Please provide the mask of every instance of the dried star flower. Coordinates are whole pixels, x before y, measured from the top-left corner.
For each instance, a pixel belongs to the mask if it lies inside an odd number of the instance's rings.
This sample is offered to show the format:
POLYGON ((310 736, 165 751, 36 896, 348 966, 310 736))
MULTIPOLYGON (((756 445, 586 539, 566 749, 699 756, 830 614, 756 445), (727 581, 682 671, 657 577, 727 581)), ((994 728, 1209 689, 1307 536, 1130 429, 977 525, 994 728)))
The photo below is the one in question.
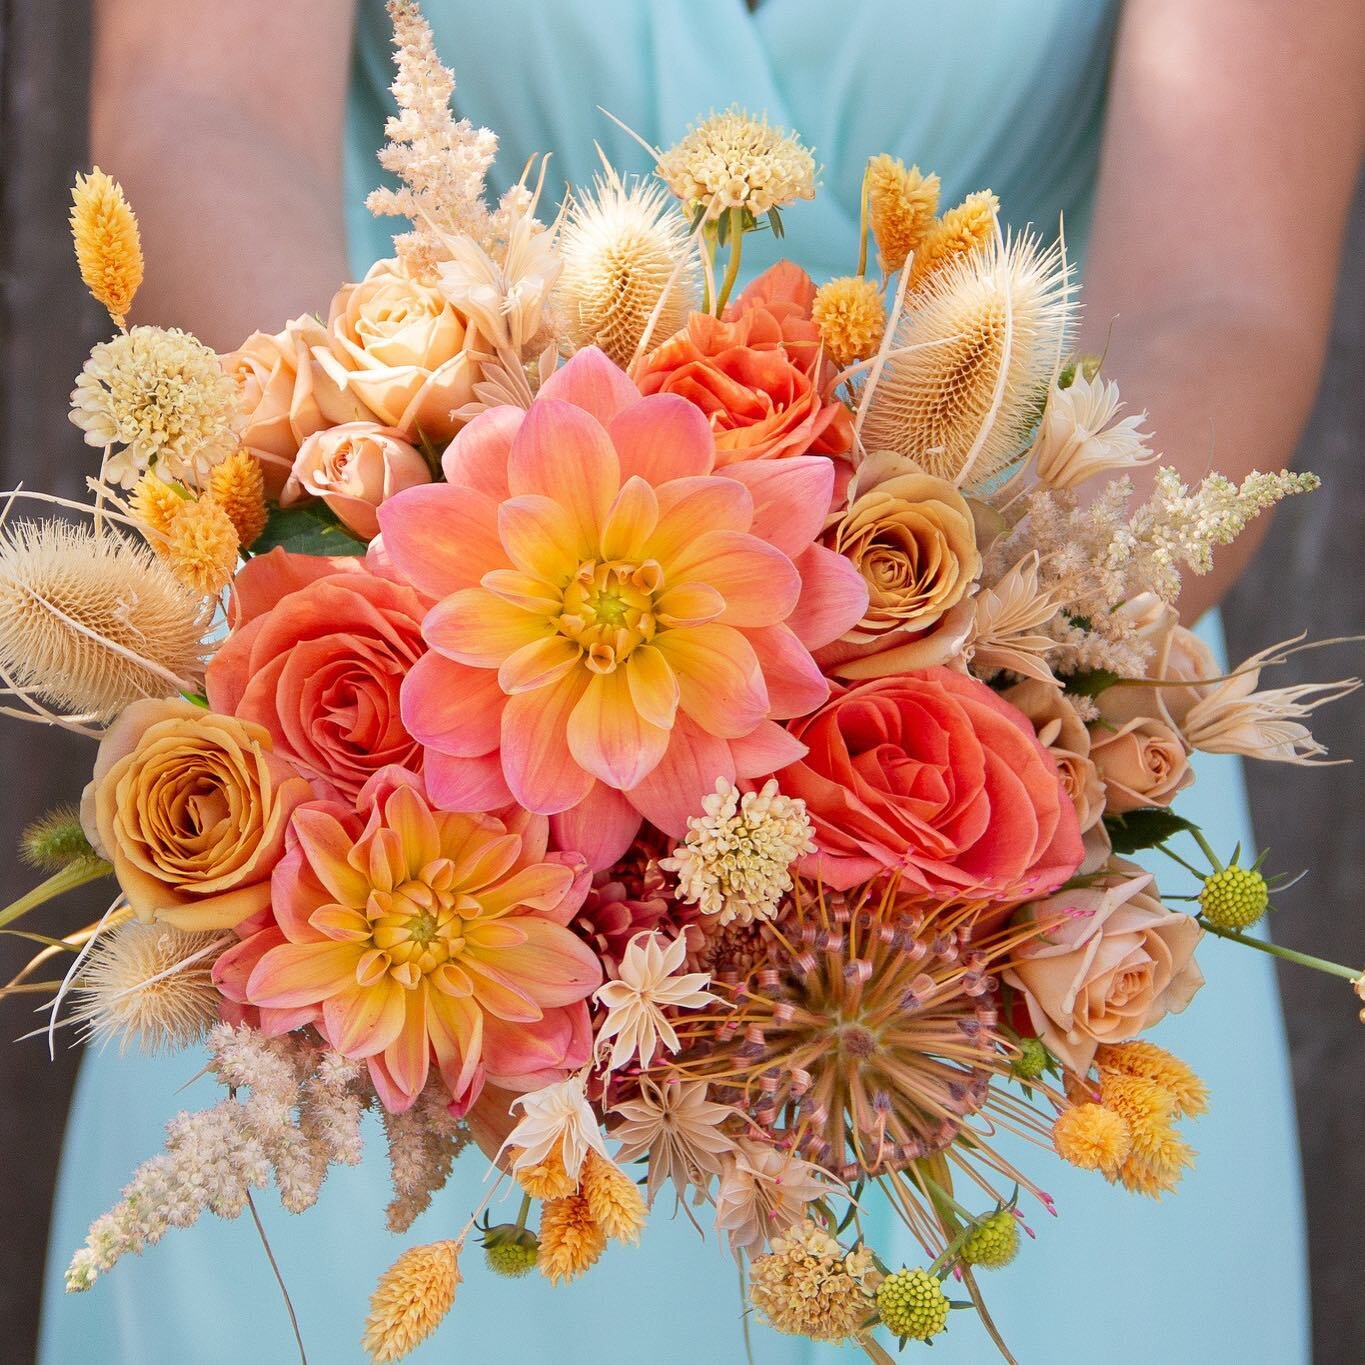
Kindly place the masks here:
POLYGON ((684 1081, 667 1074, 659 1078, 640 1076, 638 1095, 617 1104, 611 1112, 620 1119, 610 1135, 621 1144, 618 1155, 622 1164, 647 1157, 646 1191, 651 1205, 665 1180, 672 1180, 679 1198, 689 1189, 705 1190, 712 1178, 722 1173, 723 1159, 734 1151, 734 1142, 721 1128, 734 1110, 709 1100, 706 1081, 684 1081))
POLYGON ((711 219, 728 209, 744 208, 756 218, 798 200, 815 198, 816 167, 812 156, 795 135, 755 117, 736 105, 695 125, 686 136, 659 158, 655 170, 690 216, 702 210, 711 219))
POLYGON ((408 1248, 380 1278, 372 1297, 362 1345, 375 1362, 393 1362, 405 1357, 434 1331, 451 1309, 461 1277, 457 1266, 461 1243, 449 1240, 408 1248))
POLYGON ((994 237, 1000 202, 990 190, 973 193, 933 223, 924 235, 911 268, 910 288, 917 288, 932 274, 954 259, 982 249, 994 237))
POLYGON ((770 1252, 755 1259, 750 1272, 750 1299, 777 1331, 818 1341, 842 1342, 856 1335, 874 1317, 878 1275, 871 1250, 863 1245, 847 1253, 837 1240, 810 1218, 773 1241, 770 1252))
POLYGON ((841 369, 874 354, 881 342, 885 326, 885 304, 881 291, 873 281, 857 276, 847 276, 828 281, 817 290, 812 309, 812 319, 817 326, 827 355, 841 369))
POLYGON ((906 169, 901 161, 883 153, 870 159, 865 177, 869 222, 878 250, 879 263, 883 272, 888 275, 901 269, 911 252, 916 251, 933 222, 938 207, 940 184, 938 175, 923 175, 917 166, 906 169))
POLYGON ((586 1098, 583 1077, 574 1076, 515 1098, 511 1107, 522 1109, 522 1116, 507 1138, 505 1147, 520 1149, 513 1163, 513 1172, 543 1163, 557 1147, 563 1166, 571 1179, 578 1181, 588 1151, 595 1151, 603 1157, 607 1155, 598 1122, 586 1098))
POLYGON ((615 363, 626 368, 649 337, 666 339, 681 330, 697 300, 697 257, 684 219, 668 199, 664 187, 641 180, 627 186, 611 167, 595 179, 593 190, 575 192, 558 244, 564 269, 558 283, 558 297, 574 349, 597 346, 615 363))
POLYGON ((1140 430, 1146 413, 1115 420, 1121 408, 1117 383, 1088 379, 1079 370, 1067 387, 1052 386, 1030 458, 1034 472, 1042 484, 1059 489, 1071 489, 1091 478, 1149 464, 1158 457, 1145 446, 1149 435, 1140 430))
POLYGON ((809 1204, 833 1192, 821 1167, 779 1149, 744 1138, 737 1141, 734 1153, 726 1158, 717 1193, 716 1229, 727 1233, 733 1250, 754 1252, 764 1246, 769 1240, 803 1218, 809 1204))
POLYGON ((538 1269, 554 1284, 572 1280, 586 1271, 599 1259, 606 1246, 607 1236, 593 1216, 586 1196, 580 1192, 558 1199, 547 1201, 542 1206, 539 1234, 538 1269))
POLYGON ((708 973, 677 974, 684 964, 687 948, 682 937, 664 941, 658 934, 641 933, 628 945, 615 978, 599 988, 594 997, 608 1011, 597 1037, 599 1047, 614 1038, 605 1069, 616 1070, 635 1057, 643 1069, 649 1066, 658 1047, 676 1053, 680 1041, 665 1011, 669 1009, 696 1009, 721 1001, 705 989, 711 980, 708 973))
POLYGON ((660 859, 659 867, 677 874, 681 899, 698 904, 703 914, 718 916, 721 925, 737 920, 771 919, 776 913, 782 896, 793 888, 789 867, 799 855, 815 851, 804 801, 779 795, 776 781, 770 779, 760 791, 742 793, 723 777, 717 780, 715 791, 703 798, 703 816, 689 818, 689 834, 669 859, 660 859))
POLYGON ((134 1042, 143 1052, 157 1053, 185 1048, 201 1040, 219 1018, 220 996, 211 978, 214 955, 231 941, 213 933, 187 932, 168 924, 147 924, 131 919, 102 935, 73 983, 76 1003, 71 1016, 85 1038, 100 1048, 116 1040, 121 1054, 134 1042))
POLYGON ((1055 686, 1060 686, 1044 656, 1056 648, 1057 641, 1040 630, 1056 617, 1059 603, 1039 585, 1039 559, 1036 553, 1013 566, 996 584, 981 591, 974 600, 975 621, 966 649, 979 675, 989 677, 994 671, 1002 669, 1055 686))
POLYGON ((88 175, 78 174, 73 187, 70 224, 81 277, 93 297, 107 309, 114 322, 121 328, 143 278, 144 266, 137 220, 119 183, 95 166, 88 175))
POLYGON ((8 687, 31 694, 64 712, 103 721, 137 698, 165 696, 168 691, 195 686, 202 675, 208 618, 202 597, 185 586, 148 549, 120 535, 59 521, 15 523, 0 538, 0 674, 8 687))

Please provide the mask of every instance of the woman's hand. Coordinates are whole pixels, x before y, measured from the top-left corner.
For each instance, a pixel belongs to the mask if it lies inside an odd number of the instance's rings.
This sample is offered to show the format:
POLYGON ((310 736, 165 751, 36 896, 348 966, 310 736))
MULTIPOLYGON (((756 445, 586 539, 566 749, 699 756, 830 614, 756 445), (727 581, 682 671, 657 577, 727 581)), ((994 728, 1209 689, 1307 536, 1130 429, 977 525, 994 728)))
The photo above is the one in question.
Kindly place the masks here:
MULTIPOLYGON (((1329 330, 1340 246, 1365 137, 1365 7, 1357 0, 1198 0, 1130 0, 1124 7, 1115 58, 1094 232, 1086 276, 1084 342, 1087 351, 1110 350, 1105 368, 1135 405, 1147 406, 1162 458, 1194 482, 1212 468, 1237 478, 1254 468, 1279 469, 1289 462, 1313 402, 1329 330)), ((1219 554, 1211 576, 1187 579, 1182 607, 1193 620, 1233 583, 1254 549, 1256 535, 1249 533, 1219 554)))

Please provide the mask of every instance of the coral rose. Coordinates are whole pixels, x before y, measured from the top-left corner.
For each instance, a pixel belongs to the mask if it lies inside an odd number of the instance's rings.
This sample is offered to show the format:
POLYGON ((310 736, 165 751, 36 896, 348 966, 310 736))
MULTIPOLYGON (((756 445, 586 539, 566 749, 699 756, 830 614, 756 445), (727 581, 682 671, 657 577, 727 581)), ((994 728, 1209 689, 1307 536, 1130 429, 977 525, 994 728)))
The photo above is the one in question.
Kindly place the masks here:
POLYGON ((243 445, 261 462, 269 496, 279 497, 301 443, 314 432, 343 423, 369 419, 373 415, 360 398, 326 372, 312 350, 327 347, 327 332, 315 318, 306 315, 291 322, 278 334, 253 333, 236 351, 219 358, 224 370, 236 380, 239 392, 238 407, 246 422, 240 434, 243 445))
POLYGON ((1024 716, 980 682, 944 667, 875 681, 845 689, 812 716, 788 727, 810 752, 776 776, 783 792, 805 800, 818 852, 802 858, 800 869, 840 891, 887 870, 899 873, 904 888, 937 898, 1025 899, 1050 892, 1072 875, 1084 856, 1077 820, 1054 763, 1024 716))
POLYGON ((276 755, 287 759, 322 793, 353 798, 376 771, 392 763, 420 770, 422 749, 401 723, 399 699, 402 681, 425 651, 420 623, 430 603, 411 588, 375 575, 358 559, 293 555, 279 548, 248 561, 235 580, 231 609, 232 630, 206 671, 206 692, 214 709, 250 720, 269 732, 276 755))
POLYGON ((480 376, 477 333, 436 288, 412 278, 396 260, 376 262, 361 283, 344 286, 332 301, 327 329, 329 349, 316 348, 314 354, 332 379, 365 404, 382 424, 399 430, 412 440, 421 435, 439 444, 448 441, 460 424, 452 413, 473 399, 473 386, 480 376))
POLYGON ((127 706, 102 739, 92 778, 82 798, 82 822, 93 843, 103 850, 131 907, 140 919, 164 921, 189 932, 233 927, 270 904, 270 876, 284 849, 286 823, 294 809, 310 796, 308 785, 273 751, 269 733, 260 725, 205 710, 185 700, 145 700, 127 706))
POLYGON ((376 508, 386 499, 402 489, 432 481, 426 459, 395 430, 367 422, 351 422, 312 434, 300 447, 280 500, 283 506, 299 502, 310 496, 320 498, 349 529, 368 542, 380 533, 376 508))
POLYGON ((1204 982, 1193 955, 1203 932, 1192 916, 1168 910, 1150 891, 1152 877, 1131 863, 1115 860, 1109 885, 1064 892, 1030 907, 1026 913, 1037 923, 1062 918, 1040 938, 1020 949, 1003 980, 1023 993, 1030 1021, 1040 1038, 1067 1067, 1078 1074, 1086 1073, 1100 1044, 1126 1042, 1157 1023, 1166 1014, 1183 1010, 1204 982))
POLYGON ((681 396, 703 411, 716 438, 716 464, 810 453, 842 455, 852 447, 852 422, 847 408, 830 394, 836 370, 821 352, 819 328, 810 320, 815 288, 807 274, 789 262, 780 262, 753 282, 721 319, 693 312, 685 329, 647 355, 633 374, 643 394, 669 393, 681 396))
POLYGON ((817 657, 828 674, 847 679, 875 678, 945 663, 960 651, 970 625, 970 611, 953 612, 965 599, 981 569, 972 509, 951 483, 926 473, 893 452, 875 452, 862 461, 848 490, 848 506, 824 535, 824 543, 856 565, 869 589, 869 606, 862 619, 817 657))

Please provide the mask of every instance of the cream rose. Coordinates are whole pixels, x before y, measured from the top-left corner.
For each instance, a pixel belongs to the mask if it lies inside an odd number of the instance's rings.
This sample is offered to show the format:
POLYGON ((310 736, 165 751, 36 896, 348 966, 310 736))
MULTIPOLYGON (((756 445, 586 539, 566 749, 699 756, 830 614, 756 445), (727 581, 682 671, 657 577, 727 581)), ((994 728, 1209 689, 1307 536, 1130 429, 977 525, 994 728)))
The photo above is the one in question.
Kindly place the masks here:
POLYGON ((922 472, 914 463, 888 452, 877 452, 863 461, 849 488, 847 509, 826 532, 824 543, 853 562, 868 587, 869 605, 861 620, 819 656, 825 672, 847 679, 874 678, 944 663, 959 652, 971 623, 966 598, 981 568, 972 508, 951 483, 922 472))
POLYGON ((379 261, 360 283, 344 286, 332 301, 327 328, 329 346, 315 348, 314 354, 331 377, 367 406, 382 424, 399 430, 414 440, 420 434, 439 444, 448 441, 460 424, 452 413, 473 399, 473 386, 480 376, 478 334, 436 288, 410 277, 396 260, 379 261))
POLYGON ((1025 947, 1003 978, 1022 994, 1033 1026, 1041 1040, 1071 1070, 1082 1075, 1089 1069, 1098 1046, 1131 1040, 1169 1013, 1183 1010, 1204 982, 1193 955, 1203 932, 1192 916, 1168 910, 1150 893, 1151 877, 1133 865, 1117 859, 1111 866, 1116 878, 1107 886, 1058 893, 1025 912, 1040 922, 1062 917, 1042 938, 1025 947))
POLYGON ((1090 754, 1091 740, 1087 727, 1061 689, 1037 680, 1027 680, 1003 691, 1002 698, 1020 710, 1030 721, 1040 742, 1047 748, 1056 762, 1063 786, 1076 811, 1081 832, 1085 834, 1100 821, 1105 809, 1105 788, 1090 754))
POLYGON ((400 490, 431 481, 431 473, 424 456, 395 430, 367 422, 352 422, 312 434, 300 448, 281 498, 282 506, 297 503, 310 496, 322 499, 347 527, 368 541, 379 534, 377 510, 381 503, 400 490))
POLYGON ((1173 729, 1162 721, 1140 715, 1116 727, 1103 720, 1091 727, 1091 757, 1105 786, 1107 811, 1111 814, 1122 814, 1141 807, 1168 807, 1176 794, 1195 780, 1183 741, 1173 729))
POLYGON ((262 726, 209 712, 184 700, 146 700, 129 704, 102 739, 93 774, 82 798, 82 821, 89 836, 111 862, 124 895, 140 919, 164 921, 187 931, 229 929, 270 905, 270 875, 283 852, 286 826, 295 807, 310 797, 309 784, 272 753, 270 736, 262 726))
POLYGON ((224 370, 237 381, 239 392, 238 406, 246 421, 240 440, 261 462, 270 496, 279 496, 300 445, 310 434, 338 424, 368 419, 373 415, 360 399, 329 375, 313 354, 314 347, 327 347, 327 332, 314 318, 306 315, 291 322, 278 334, 253 333, 238 350, 219 358, 224 370))

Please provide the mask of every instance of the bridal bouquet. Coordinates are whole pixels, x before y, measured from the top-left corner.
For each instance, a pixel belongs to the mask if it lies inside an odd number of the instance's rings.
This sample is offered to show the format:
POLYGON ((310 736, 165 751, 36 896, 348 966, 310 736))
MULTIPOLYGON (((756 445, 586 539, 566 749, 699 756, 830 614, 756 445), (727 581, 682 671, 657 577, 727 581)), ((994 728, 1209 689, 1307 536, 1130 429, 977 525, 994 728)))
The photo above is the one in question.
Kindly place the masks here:
POLYGON ((1200 573, 1260 510, 1317 482, 1285 471, 1187 485, 1163 467, 1139 498, 1128 472, 1153 462, 1149 435, 1092 356, 1072 354, 1075 291, 1063 245, 1002 231, 990 192, 943 205, 937 178, 880 155, 865 167, 861 248, 848 276, 817 282, 787 262, 738 287, 744 242, 816 192, 817 166, 797 137, 735 109, 703 120, 636 182, 609 167, 543 215, 543 162, 491 207, 483 192, 497 140, 450 115, 451 79, 412 0, 394 0, 399 104, 380 160, 395 179, 370 206, 412 220, 395 251, 330 303, 221 357, 183 331, 124 323, 144 269, 135 218, 117 184, 98 170, 77 182, 72 221, 81 274, 118 325, 78 378, 71 417, 103 456, 87 504, 15 491, 0 544, 0 669, 11 714, 67 726, 97 743, 79 810, 56 811, 24 837, 50 879, 0 914, 5 926, 65 889, 111 876, 118 889, 98 924, 50 935, 12 987, 50 993, 49 1035, 70 1024, 96 1044, 207 1048, 222 1102, 182 1116, 70 1262, 72 1291, 205 1211, 237 1217, 272 1178, 288 1210, 310 1207, 331 1164, 359 1162, 363 1113, 383 1118, 394 1183, 389 1226, 404 1233, 460 1161, 491 1168, 487 1198, 447 1240, 405 1249, 375 1290, 363 1342, 375 1361, 397 1360, 439 1325, 476 1242, 494 1273, 573 1280, 670 1202, 740 1261, 752 1308, 780 1332, 859 1344, 872 1358, 943 1333, 956 1306, 989 1315, 978 1275, 1014 1258, 1028 1211, 1052 1202, 992 1141, 1012 1132, 1142 1196, 1173 1191, 1193 1156, 1180 1125, 1206 1108, 1202 1082, 1146 1034, 1201 987, 1197 950, 1206 932, 1276 952, 1251 934, 1274 889, 1250 855, 1215 848, 1178 811, 1194 750, 1305 764, 1322 755, 1303 718, 1356 685, 1263 687, 1294 644, 1271 647, 1226 673, 1175 615, 1181 572, 1200 573), (909 1265, 863 1235, 872 1202, 889 1203, 923 1253, 909 1265), (1196 878, 1182 909, 1131 856, 1164 851, 1196 878), (487 1215, 510 1191, 522 1197, 514 1220, 487 1215))

